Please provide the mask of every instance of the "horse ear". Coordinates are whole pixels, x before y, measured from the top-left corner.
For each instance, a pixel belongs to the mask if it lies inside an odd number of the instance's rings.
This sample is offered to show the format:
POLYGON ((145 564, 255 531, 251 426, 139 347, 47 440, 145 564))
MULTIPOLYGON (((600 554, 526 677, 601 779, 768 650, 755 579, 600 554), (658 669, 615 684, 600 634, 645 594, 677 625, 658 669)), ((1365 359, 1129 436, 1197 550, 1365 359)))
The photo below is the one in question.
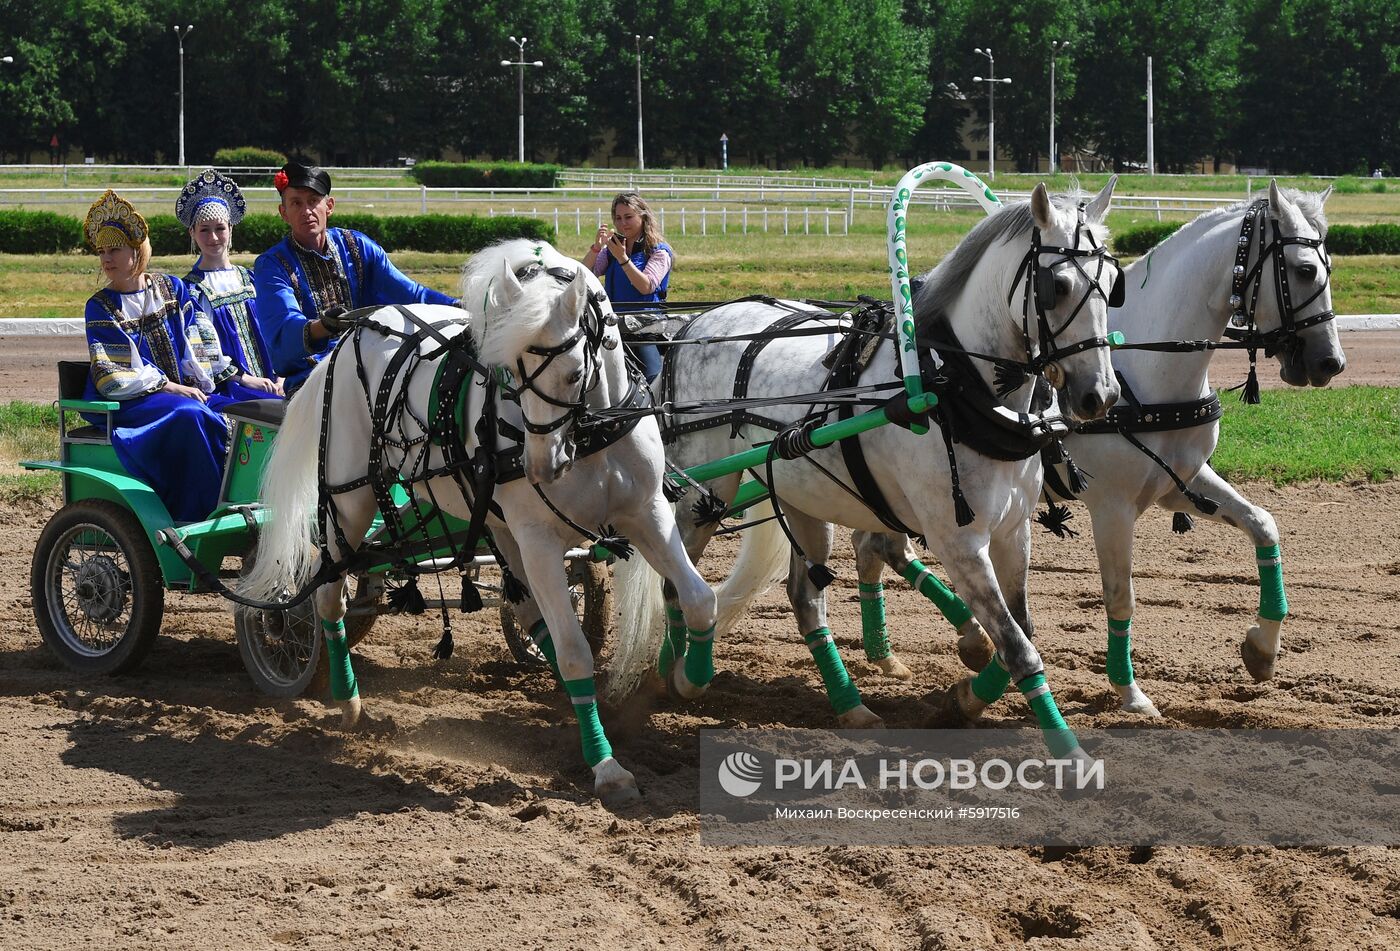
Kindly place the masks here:
POLYGON ((576 316, 581 314, 586 303, 589 290, 588 284, 582 268, 576 265, 573 278, 560 297, 560 303, 570 315, 576 316))
POLYGON ((1287 225, 1296 228, 1303 219, 1302 214, 1294 203, 1284 196, 1275 179, 1271 179, 1269 193, 1270 206, 1275 216, 1287 225))
POLYGON ((1086 215, 1089 221, 1100 224, 1104 222, 1110 207, 1112 198, 1118 179, 1118 175, 1112 175, 1104 187, 1088 204, 1086 208, 1086 215))
POLYGON ((1318 199, 1319 204, 1324 204, 1333 192, 1335 187, 1330 183, 1325 190, 1319 194, 1318 199))
POLYGON ((1054 213, 1045 184, 1041 182, 1033 190, 1030 201, 1032 218, 1037 228, 1044 232, 1048 230, 1054 225, 1054 213))
POLYGON ((514 305, 524 293, 524 289, 516 276, 515 271, 510 261, 507 259, 502 261, 502 273, 500 281, 500 298, 502 306, 509 307, 514 305))

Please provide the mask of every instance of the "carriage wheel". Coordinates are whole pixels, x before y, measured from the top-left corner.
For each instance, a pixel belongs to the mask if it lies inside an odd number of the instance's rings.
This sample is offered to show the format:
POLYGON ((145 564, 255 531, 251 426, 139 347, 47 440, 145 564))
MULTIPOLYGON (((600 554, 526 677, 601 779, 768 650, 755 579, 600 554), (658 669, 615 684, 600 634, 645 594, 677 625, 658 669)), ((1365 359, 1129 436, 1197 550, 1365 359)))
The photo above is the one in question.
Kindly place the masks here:
POLYGON ((155 641, 162 619, 164 594, 161 569, 145 532, 133 512, 111 501, 91 499, 64 506, 49 520, 39 538, 31 568, 31 594, 34 614, 44 642, 71 670, 94 674, 119 674, 130 670, 140 663, 155 641))
MULTIPOLYGON (((613 601, 607 564, 584 559, 569 561, 567 568, 571 600, 595 659, 601 655, 613 610, 613 601)), ((546 660, 517 622, 513 607, 507 600, 501 600, 500 617, 503 636, 514 659, 523 665, 533 667, 545 666, 546 660)))
MULTIPOLYGON (((308 693, 322 693, 328 683, 328 668, 322 645, 323 636, 315 611, 312 598, 286 611, 256 609, 239 605, 235 610, 235 626, 240 654, 252 680, 263 693, 276 698, 292 698, 308 693)), ((358 575, 351 578, 346 620, 347 643, 353 647, 367 636, 376 618, 384 590, 382 577, 358 575)), ((252 552, 244 560, 244 574, 252 567, 252 552)))

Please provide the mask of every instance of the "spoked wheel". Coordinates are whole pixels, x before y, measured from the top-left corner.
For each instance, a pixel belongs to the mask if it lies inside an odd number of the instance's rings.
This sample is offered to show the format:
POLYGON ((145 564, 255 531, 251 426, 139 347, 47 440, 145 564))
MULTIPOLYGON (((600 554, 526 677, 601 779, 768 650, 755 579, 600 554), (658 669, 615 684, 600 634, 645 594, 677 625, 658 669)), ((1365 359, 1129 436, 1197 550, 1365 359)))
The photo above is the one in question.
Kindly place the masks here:
MULTIPOLYGON (((595 658, 601 655, 613 610, 613 601, 607 564, 584 559, 569 561, 567 568, 571 599, 577 616, 595 658)), ((546 665, 546 660, 530 638, 528 632, 522 630, 510 602, 503 599, 500 606, 500 616, 503 635, 514 660, 526 666, 535 667, 546 665)))
POLYGON ((137 666, 154 643, 162 619, 164 594, 161 570, 147 536, 133 513, 120 505, 104 500, 83 500, 64 507, 51 518, 41 534, 32 563, 31 592, 34 614, 44 642, 72 670, 94 674, 119 674, 137 666))
MULTIPOLYGON (((288 610, 265 610, 239 606, 235 609, 235 626, 240 654, 255 685, 265 694, 279 698, 294 698, 308 691, 319 693, 323 681, 328 682, 322 647, 323 635, 312 597, 288 610)), ((348 646, 353 646, 366 637, 376 618, 384 592, 383 579, 377 576, 356 575, 351 579, 345 621, 348 646)), ((244 560, 244 573, 251 569, 253 561, 251 553, 244 560)))
MULTIPOLYGON (((272 697, 289 698, 300 696, 314 677, 322 649, 322 638, 311 597, 287 610, 260 609, 239 605, 235 607, 234 622, 239 653, 251 678, 260 691, 272 697)), ((243 571, 245 577, 254 564, 251 552, 244 560, 243 571)), ((294 592, 284 592, 285 597, 294 592)))

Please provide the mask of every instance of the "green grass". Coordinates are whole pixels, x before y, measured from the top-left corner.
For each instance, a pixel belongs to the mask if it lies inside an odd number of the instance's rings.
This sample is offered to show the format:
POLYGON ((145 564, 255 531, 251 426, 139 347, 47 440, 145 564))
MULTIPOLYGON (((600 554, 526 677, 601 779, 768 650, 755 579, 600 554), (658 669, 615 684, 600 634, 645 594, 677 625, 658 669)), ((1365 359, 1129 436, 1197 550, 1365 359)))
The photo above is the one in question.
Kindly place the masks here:
POLYGON ((0 405, 0 503, 11 504, 28 501, 56 499, 60 486, 60 475, 51 472, 29 473, 19 467, 19 460, 35 460, 54 459, 58 457, 58 413, 52 405, 15 401, 0 405))
POLYGON ((1223 476, 1233 481, 1270 481, 1279 485, 1315 480, 1336 481, 1382 481, 1400 476, 1400 389, 1368 386, 1356 386, 1313 390, 1264 390, 1261 405, 1248 406, 1231 397, 1225 397, 1220 446, 1212 459, 1212 466, 1223 476))

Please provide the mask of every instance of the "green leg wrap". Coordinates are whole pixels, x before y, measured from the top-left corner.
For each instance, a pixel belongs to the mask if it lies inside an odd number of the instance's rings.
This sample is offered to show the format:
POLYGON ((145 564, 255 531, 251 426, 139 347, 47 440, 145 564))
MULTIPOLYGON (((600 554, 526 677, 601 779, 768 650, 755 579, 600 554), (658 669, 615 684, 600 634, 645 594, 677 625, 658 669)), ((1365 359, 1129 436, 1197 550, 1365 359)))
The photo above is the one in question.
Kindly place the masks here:
POLYGON ((1284 591, 1281 553, 1278 545, 1264 547, 1256 547, 1256 552, 1260 582, 1260 599, 1259 616, 1270 620, 1281 621, 1286 617, 1288 610, 1287 600, 1284 591))
POLYGON ((714 625, 705 631, 688 630, 688 643, 684 658, 684 667, 686 678, 691 684, 700 687, 708 685, 715 675, 713 657, 714 625))
POLYGON ((564 681, 565 688, 571 698, 579 725, 585 762, 590 767, 613 755, 599 718, 594 677, 564 681))
POLYGON ((1039 673, 1025 679, 1017 685, 1028 701, 1045 736, 1046 741, 1052 752, 1058 757, 1063 757, 1079 745, 1077 738, 1067 725, 1057 707, 1043 673, 1039 673))
POLYGON ((532 627, 530 633, 531 639, 544 655, 555 675, 562 681, 562 675, 558 664, 556 650, 544 619, 540 618, 532 627))
POLYGON ((867 660, 873 663, 890 656, 891 650, 887 635, 884 590, 883 583, 868 584, 863 582, 858 584, 862 622, 862 639, 867 660))
POLYGON ((829 628, 822 627, 807 635, 805 640, 819 669, 830 702, 837 715, 844 714, 862 703, 858 690, 851 680, 841 660, 829 628))
POLYGON ((667 608, 667 633, 660 650, 658 662, 658 672, 664 678, 670 675, 675 659, 685 655, 687 631, 682 611, 678 608, 667 608))
POLYGON ((1108 640, 1107 673, 1111 682, 1121 686, 1125 686, 1134 682, 1134 674, 1131 657, 1131 619, 1119 620, 1108 618, 1108 640))
POLYGON ((351 661, 343 621, 329 622, 322 620, 322 626, 325 636, 332 696, 337 702, 346 701, 358 696, 358 688, 351 661))
POLYGON ((959 628, 972 617, 971 609, 918 560, 914 559, 901 572, 902 576, 922 594, 932 602, 955 628, 959 628))
POLYGON ((971 689, 975 696, 988 705, 993 704, 1003 696, 1009 684, 1010 674, 998 655, 994 654, 992 659, 972 680, 971 689))

